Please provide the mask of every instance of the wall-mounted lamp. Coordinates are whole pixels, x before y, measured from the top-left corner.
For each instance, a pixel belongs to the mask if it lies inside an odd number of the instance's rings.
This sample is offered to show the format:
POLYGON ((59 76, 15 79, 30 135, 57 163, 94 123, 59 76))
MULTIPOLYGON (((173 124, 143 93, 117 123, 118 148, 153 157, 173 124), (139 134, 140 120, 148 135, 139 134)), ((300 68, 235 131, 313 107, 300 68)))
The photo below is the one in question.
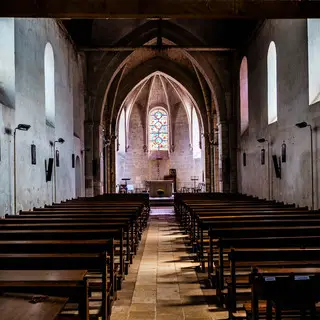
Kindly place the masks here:
POLYGON ((14 197, 13 210, 13 214, 16 214, 16 204, 17 200, 16 187, 17 184, 16 179, 16 142, 16 131, 18 130, 23 131, 27 131, 29 130, 31 126, 27 124, 18 124, 18 125, 14 130, 13 137, 14 135, 14 197))
MULTIPOLYGON (((256 140, 260 143, 264 143, 267 142, 267 148, 268 152, 267 157, 267 166, 268 182, 268 188, 269 200, 271 200, 271 190, 270 179, 271 181, 270 172, 270 159, 269 161, 270 155, 270 145, 268 140, 264 138, 260 138, 256 140)), ((262 157, 261 159, 261 164, 262 162, 262 157)))
POLYGON ((286 162, 286 145, 284 141, 283 142, 283 143, 281 147, 281 162, 284 163, 286 162))
POLYGON ((59 154, 56 153, 56 143, 62 144, 66 141, 62 138, 58 138, 58 140, 55 140, 53 145, 54 149, 54 195, 53 199, 54 198, 53 202, 56 202, 57 183, 57 176, 56 171, 57 173, 56 167, 59 166, 59 154))
POLYGON ((304 121, 302 122, 294 124, 299 128, 304 128, 309 127, 310 129, 310 155, 311 173, 311 207, 313 211, 314 209, 314 171, 313 152, 313 129, 311 125, 304 121))

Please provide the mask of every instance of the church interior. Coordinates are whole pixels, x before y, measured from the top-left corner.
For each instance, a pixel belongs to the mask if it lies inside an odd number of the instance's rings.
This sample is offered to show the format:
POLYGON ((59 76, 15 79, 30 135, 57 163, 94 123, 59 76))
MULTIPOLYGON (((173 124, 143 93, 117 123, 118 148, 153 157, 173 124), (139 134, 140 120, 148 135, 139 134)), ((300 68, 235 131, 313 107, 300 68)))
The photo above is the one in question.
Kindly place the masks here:
POLYGON ((117 320, 320 319, 320 4, 316 1, 267 1, 168 0, 156 1, 95 0, 53 1, 13 0, 0 8, 0 320, 117 320))

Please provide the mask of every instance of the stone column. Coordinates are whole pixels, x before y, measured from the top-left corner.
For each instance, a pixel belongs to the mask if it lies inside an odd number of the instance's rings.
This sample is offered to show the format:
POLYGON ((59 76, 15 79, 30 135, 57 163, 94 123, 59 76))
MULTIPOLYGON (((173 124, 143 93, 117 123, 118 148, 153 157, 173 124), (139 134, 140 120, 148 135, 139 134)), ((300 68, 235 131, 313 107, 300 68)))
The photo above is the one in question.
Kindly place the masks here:
POLYGON ((106 139, 105 153, 106 157, 105 161, 106 179, 106 192, 108 193, 112 193, 116 192, 116 177, 115 173, 116 169, 116 154, 117 146, 116 135, 112 134, 111 137, 109 135, 106 139))
POLYGON ((93 184, 94 196, 99 195, 103 193, 103 172, 104 168, 103 157, 104 132, 104 130, 103 126, 98 122, 95 122, 93 128, 93 184))
POLYGON ((211 192, 212 190, 212 178, 211 180, 212 175, 211 168, 212 170, 212 166, 211 159, 212 161, 211 152, 212 148, 208 137, 208 133, 206 133, 205 136, 205 161, 206 183, 206 192, 211 192))
POLYGON ((228 123, 225 121, 221 121, 218 123, 219 135, 219 170, 220 190, 223 192, 230 192, 230 166, 229 143, 229 130, 228 123))
POLYGON ((86 151, 84 151, 85 165, 85 196, 88 197, 92 197, 94 196, 93 187, 93 165, 92 167, 93 159, 93 127, 94 125, 92 121, 85 121, 84 125, 85 129, 85 147, 86 151))

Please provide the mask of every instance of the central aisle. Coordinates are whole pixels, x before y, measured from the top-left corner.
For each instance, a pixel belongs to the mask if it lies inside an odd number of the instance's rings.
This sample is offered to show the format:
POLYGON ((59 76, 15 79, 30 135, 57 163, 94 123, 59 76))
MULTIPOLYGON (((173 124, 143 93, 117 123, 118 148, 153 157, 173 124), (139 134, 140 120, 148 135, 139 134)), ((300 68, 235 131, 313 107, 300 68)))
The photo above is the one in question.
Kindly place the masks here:
POLYGON ((184 243, 184 237, 180 232, 177 224, 175 223, 174 216, 168 215, 162 215, 160 216, 150 216, 149 226, 145 233, 140 247, 139 252, 129 270, 129 274, 123 284, 123 288, 119 293, 119 298, 114 305, 111 320, 136 320, 140 319, 147 320, 198 320, 217 319, 221 318, 221 313, 216 313, 214 309, 207 304, 195 272, 195 266, 199 264, 193 262, 192 258, 187 252, 184 243))

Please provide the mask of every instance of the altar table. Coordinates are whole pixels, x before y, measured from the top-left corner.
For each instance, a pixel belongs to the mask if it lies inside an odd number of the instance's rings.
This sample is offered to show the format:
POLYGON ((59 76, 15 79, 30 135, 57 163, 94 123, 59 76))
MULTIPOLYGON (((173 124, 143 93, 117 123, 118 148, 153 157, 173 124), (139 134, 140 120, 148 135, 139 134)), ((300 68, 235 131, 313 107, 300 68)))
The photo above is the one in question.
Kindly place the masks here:
POLYGON ((150 180, 150 182, 149 193, 150 197, 158 197, 157 191, 158 189, 162 189, 164 192, 164 197, 170 197, 172 196, 173 182, 172 180, 150 180))

